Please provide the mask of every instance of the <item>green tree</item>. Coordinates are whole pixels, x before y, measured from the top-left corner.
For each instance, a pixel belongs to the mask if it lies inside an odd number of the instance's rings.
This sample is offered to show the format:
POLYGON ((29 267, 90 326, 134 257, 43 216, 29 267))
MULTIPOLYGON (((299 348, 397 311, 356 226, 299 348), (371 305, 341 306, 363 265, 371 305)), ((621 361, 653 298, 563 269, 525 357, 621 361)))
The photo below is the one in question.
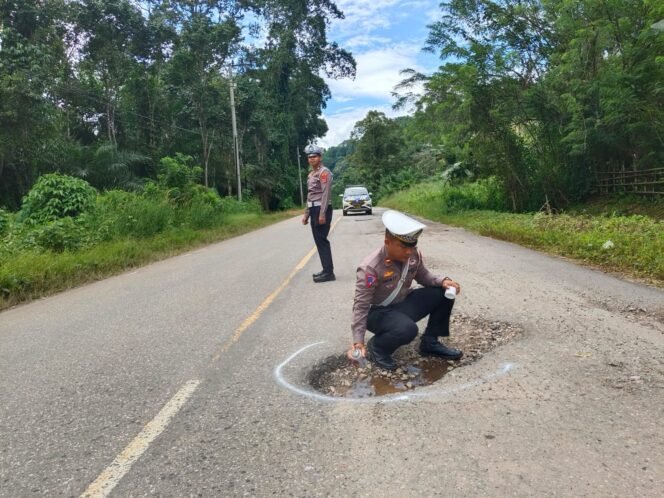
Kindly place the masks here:
POLYGON ((170 97, 178 103, 178 120, 184 129, 197 128, 199 135, 199 152, 205 172, 204 181, 208 187, 210 155, 215 142, 219 137, 222 127, 229 122, 228 106, 225 99, 228 94, 228 84, 222 76, 234 59, 241 33, 241 28, 238 22, 241 13, 238 2, 227 0, 197 0, 189 2, 167 2, 168 6, 164 13, 168 22, 178 34, 167 72, 167 79, 170 97))
POLYGON ((73 4, 76 27, 82 60, 78 65, 82 90, 89 96, 90 104, 99 114, 98 124, 106 136, 106 140, 113 146, 117 146, 121 126, 117 115, 123 88, 137 64, 138 59, 147 55, 141 42, 144 36, 145 24, 140 10, 128 0, 79 0, 73 4))
POLYGON ((352 171, 347 171, 349 183, 367 184, 373 188, 379 188, 386 178, 398 172, 404 165, 400 158, 404 145, 402 134, 402 129, 396 121, 386 117, 384 113, 376 111, 370 111, 365 118, 356 123, 350 137, 356 142, 354 153, 348 159, 352 171))
POLYGON ((58 141, 59 130, 58 113, 54 96, 53 83, 66 65, 63 37, 66 30, 64 19, 65 4, 61 1, 22 0, 18 1, 5 1, 0 4, 0 203, 16 208, 21 198, 30 188, 41 172, 55 168, 54 164, 49 164, 49 153, 58 141))
POLYGON ((349 53, 327 39, 326 30, 331 19, 341 19, 343 15, 332 1, 324 0, 261 0, 255 2, 256 12, 266 21, 264 34, 266 39, 264 47, 249 53, 246 58, 252 68, 246 75, 256 83, 252 90, 255 99, 252 105, 244 108, 243 119, 251 140, 246 152, 246 163, 253 165, 247 176, 248 187, 257 193, 264 207, 276 207, 284 197, 290 197, 291 202, 300 197, 297 176, 297 145, 302 150, 305 145, 326 132, 328 128, 320 116, 326 101, 330 96, 329 89, 318 73, 324 70, 331 78, 352 77, 355 73, 355 62, 349 53))
POLYGON ((444 147, 448 164, 462 164, 464 168, 481 176, 494 176, 499 179, 513 210, 538 209, 547 199, 555 205, 563 206, 590 193, 597 174, 608 169, 642 169, 662 162, 662 107, 660 98, 663 66, 656 56, 662 52, 663 34, 651 26, 664 15, 660 2, 630 0, 625 2, 614 1, 528 0, 513 2, 502 0, 454 0, 441 4, 441 20, 431 25, 427 49, 440 53, 444 63, 438 71, 428 77, 409 70, 399 90, 397 105, 415 104, 415 125, 407 127, 409 139, 444 147), (415 83, 424 83, 424 93, 419 97, 412 92, 415 83))
POLYGON ((100 188, 133 188, 156 176, 159 157, 188 154, 205 169, 204 183, 214 185, 221 193, 232 194, 236 184, 230 113, 228 68, 233 65, 243 180, 247 193, 259 196, 265 208, 291 204, 298 190, 296 151, 327 131, 321 113, 330 92, 320 73, 324 71, 333 77, 353 76, 355 68, 351 55, 326 38, 329 21, 343 16, 334 3, 327 0, 142 0, 6 0, 0 6, 0 203, 15 209, 41 173, 57 171, 83 176, 100 188), (242 42, 260 40, 266 41, 260 48, 242 42))

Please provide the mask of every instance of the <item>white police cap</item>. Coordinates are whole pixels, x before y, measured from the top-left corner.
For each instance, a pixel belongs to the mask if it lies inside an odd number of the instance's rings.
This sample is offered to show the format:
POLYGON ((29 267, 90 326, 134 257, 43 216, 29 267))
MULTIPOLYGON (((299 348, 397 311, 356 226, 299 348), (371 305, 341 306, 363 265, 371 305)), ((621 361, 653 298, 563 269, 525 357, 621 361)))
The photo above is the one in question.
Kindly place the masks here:
POLYGON ((382 216, 382 221, 386 228, 393 236, 402 241, 409 244, 415 244, 426 226, 418 221, 400 212, 392 210, 387 210, 382 216))
POLYGON ((308 145, 307 147, 306 145, 304 152, 308 155, 317 155, 322 156, 322 150, 320 147, 313 145, 308 145))

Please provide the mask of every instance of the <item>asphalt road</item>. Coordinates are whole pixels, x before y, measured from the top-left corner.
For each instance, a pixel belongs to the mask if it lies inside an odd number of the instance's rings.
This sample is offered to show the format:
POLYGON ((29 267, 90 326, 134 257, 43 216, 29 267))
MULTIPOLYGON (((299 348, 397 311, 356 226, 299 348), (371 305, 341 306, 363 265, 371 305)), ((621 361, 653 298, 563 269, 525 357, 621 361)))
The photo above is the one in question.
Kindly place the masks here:
POLYGON ((664 292, 556 258, 430 222, 420 243, 427 264, 437 272, 455 278, 464 287, 454 309, 469 315, 519 324, 526 332, 518 339, 407 397, 382 398, 372 402, 334 401, 309 394, 304 377, 313 364, 348 347, 355 268, 364 255, 383 242, 379 209, 371 216, 337 217, 331 237, 337 281, 314 285, 310 275, 320 269, 309 229, 296 218, 131 272, 0 313, 0 496, 346 496, 662 496, 664 475, 664 292))

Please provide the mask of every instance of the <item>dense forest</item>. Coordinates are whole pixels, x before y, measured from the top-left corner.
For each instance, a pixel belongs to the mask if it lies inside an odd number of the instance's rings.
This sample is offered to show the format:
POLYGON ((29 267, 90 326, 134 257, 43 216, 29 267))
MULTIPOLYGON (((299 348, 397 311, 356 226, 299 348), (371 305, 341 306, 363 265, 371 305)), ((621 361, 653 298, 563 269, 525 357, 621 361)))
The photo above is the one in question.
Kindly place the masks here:
POLYGON ((289 207, 298 197, 297 150, 328 130, 320 115, 330 94, 322 75, 337 78, 354 76, 356 66, 352 55, 327 39, 326 32, 330 21, 344 16, 331 0, 3 0, 0 4, 0 207, 14 211, 21 207, 21 201, 43 173, 59 173, 83 179, 100 191, 119 189, 138 191, 158 176, 162 157, 191 158, 201 169, 200 182, 224 196, 236 196, 238 185, 231 106, 231 84, 233 89, 242 190, 246 197, 258 199, 264 208, 289 207))
POLYGON ((658 0, 456 0, 441 3, 441 19, 431 25, 426 49, 441 55, 441 67, 429 76, 405 68, 403 81, 394 91, 396 106, 412 110, 409 117, 392 119, 374 110, 356 124, 350 139, 326 152, 326 163, 334 165, 339 185, 365 183, 379 197, 422 181, 476 182, 487 192, 485 208, 515 211, 534 211, 545 205, 561 209, 596 192, 601 176, 619 173, 651 172, 647 184, 664 194, 664 3, 658 0))
MULTIPOLYGON (((202 168, 198 182, 225 196, 237 196, 239 184, 245 196, 257 200, 264 209, 286 208, 299 203, 297 151, 328 131, 321 114, 330 93, 323 77, 353 77, 356 65, 351 54, 326 38, 330 21, 344 17, 332 0, 4 0, 0 7, 0 206, 14 212, 42 174, 59 173, 81 178, 100 191, 119 189, 140 192, 160 175, 164 157, 202 168), (241 173, 238 180, 234 143, 236 138, 241 173), (236 108, 236 135, 231 108, 236 108)), ((454 0, 440 3, 440 19, 430 24, 426 49, 440 56, 441 66, 430 75, 403 68, 403 81, 394 91, 395 105, 410 115, 394 119, 374 110, 356 124, 350 139, 326 152, 326 164, 335 170, 337 190, 350 183, 366 183, 378 198, 418 182, 436 180, 480 182, 490 192, 491 208, 518 211, 537 210, 545 203, 561 208, 593 193, 602 174, 618 171, 651 171, 663 167, 664 147, 664 4, 658 0, 454 0)))

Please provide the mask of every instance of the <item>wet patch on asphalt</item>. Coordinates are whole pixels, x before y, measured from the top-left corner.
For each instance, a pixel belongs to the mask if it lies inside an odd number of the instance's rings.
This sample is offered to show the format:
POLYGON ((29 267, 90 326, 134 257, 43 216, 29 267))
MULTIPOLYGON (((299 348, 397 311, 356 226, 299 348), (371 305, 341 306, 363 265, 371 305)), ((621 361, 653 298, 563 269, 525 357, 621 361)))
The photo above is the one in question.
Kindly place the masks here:
POLYGON ((432 357, 423 357, 418 353, 419 337, 409 344, 398 349, 393 356, 399 367, 396 371, 391 372, 380 368, 367 361, 352 362, 343 354, 329 356, 314 366, 308 374, 306 380, 315 391, 328 396, 343 398, 367 398, 411 391, 419 387, 434 384, 449 372, 479 360, 486 353, 512 340, 523 332, 521 328, 504 322, 488 321, 456 313, 451 320, 452 337, 442 339, 445 344, 462 350, 465 354, 459 361, 453 361, 432 357))

